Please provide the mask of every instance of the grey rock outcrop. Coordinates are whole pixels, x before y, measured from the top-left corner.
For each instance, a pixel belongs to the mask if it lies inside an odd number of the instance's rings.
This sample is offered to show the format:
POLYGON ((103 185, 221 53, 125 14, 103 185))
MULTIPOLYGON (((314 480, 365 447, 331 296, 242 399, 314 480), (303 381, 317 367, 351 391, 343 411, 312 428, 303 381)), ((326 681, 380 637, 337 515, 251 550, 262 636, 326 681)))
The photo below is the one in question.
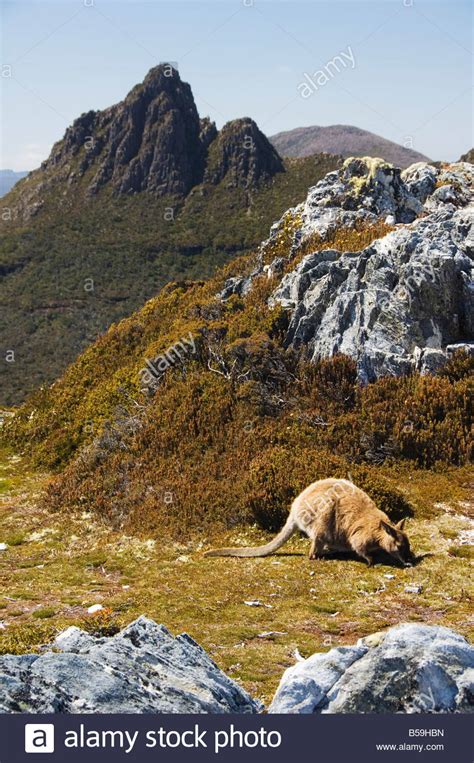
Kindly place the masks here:
MULTIPOLYGON (((344 352, 358 361, 360 380, 369 381, 386 374, 398 375, 412 371, 433 372, 446 361, 452 346, 474 352, 474 208, 473 204, 474 166, 461 162, 441 169, 424 164, 416 164, 402 172, 379 160, 349 158, 340 171, 330 173, 310 191, 305 202, 288 213, 300 221, 289 256, 289 261, 297 255, 299 247, 316 235, 323 238, 333 230, 386 221, 395 229, 358 252, 319 248, 305 256, 281 281, 270 298, 270 305, 280 304, 291 312, 285 344, 297 347, 305 345, 312 360, 344 352)), ((272 227, 270 238, 263 245, 263 250, 280 232, 287 220, 287 216, 272 227)), ((266 269, 275 272, 272 263, 266 269)))
POLYGON ((381 633, 362 639, 354 646, 337 647, 326 653, 316 654, 286 670, 269 709, 270 713, 404 713, 474 712, 474 649, 462 636, 444 627, 418 624, 401 624, 381 633))
POLYGON ((255 713, 261 708, 246 692, 220 670, 201 647, 186 634, 173 637, 165 627, 141 616, 112 638, 95 638, 75 627, 71 627, 59 635, 53 645, 55 650, 40 654, 0 656, 0 712, 67 713, 255 713))
MULTIPOLYGON (((258 713, 263 707, 219 669, 202 648, 186 634, 173 637, 166 628, 144 617, 140 617, 113 637, 94 637, 76 627, 71 627, 59 634, 52 646, 40 654, 4 655, 0 657, 0 712, 56 713, 258 713)), ((286 670, 269 709, 271 713, 465 712, 474 710, 474 649, 463 637, 444 627, 415 624, 402 624, 360 640, 356 645, 333 648, 328 653, 315 654, 286 670)))
MULTIPOLYGON (((309 189, 306 200, 289 212, 301 219, 298 241, 317 233, 323 237, 338 228, 372 224, 388 218, 390 224, 408 224, 420 216, 440 208, 445 203, 454 203, 458 206, 464 206, 473 199, 474 179, 474 167, 467 163, 457 163, 440 169, 425 163, 417 163, 402 171, 380 159, 368 157, 346 159, 340 169, 329 173, 315 186, 309 189), (447 198, 446 188, 455 193, 447 198)), ((277 235, 287 216, 288 212, 272 228, 270 237, 277 235)))

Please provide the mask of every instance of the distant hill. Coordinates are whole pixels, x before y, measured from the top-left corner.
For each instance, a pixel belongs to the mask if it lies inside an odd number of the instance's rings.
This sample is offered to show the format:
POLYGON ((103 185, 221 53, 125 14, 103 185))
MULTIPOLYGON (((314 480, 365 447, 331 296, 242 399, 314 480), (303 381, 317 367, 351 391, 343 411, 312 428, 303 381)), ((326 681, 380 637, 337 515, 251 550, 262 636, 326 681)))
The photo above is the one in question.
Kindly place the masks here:
POLYGON ((379 157, 399 167, 405 168, 411 164, 421 161, 430 161, 426 156, 411 149, 406 148, 373 133, 350 125, 334 125, 332 126, 314 126, 297 128, 271 136, 270 140, 281 156, 286 157, 304 157, 317 153, 326 152, 340 155, 346 158, 352 156, 370 156, 379 157))
POLYGON ((0 197, 4 196, 7 193, 12 189, 16 182, 26 176, 29 173, 26 171, 16 172, 9 169, 5 169, 0 171, 0 197))
POLYGON ((209 119, 199 117, 191 89, 171 66, 156 66, 122 101, 102 111, 90 111, 77 118, 53 148, 48 159, 6 195, 1 206, 9 211, 0 219, 0 298, 5 308, 0 317, 0 343, 5 349, 0 369, 3 404, 16 404, 30 391, 58 376, 69 362, 112 323, 133 312, 171 280, 204 279, 231 258, 255 248, 282 212, 303 199, 309 187, 338 166, 341 158, 325 155, 283 161, 252 119, 244 118, 230 121, 219 131, 209 119))

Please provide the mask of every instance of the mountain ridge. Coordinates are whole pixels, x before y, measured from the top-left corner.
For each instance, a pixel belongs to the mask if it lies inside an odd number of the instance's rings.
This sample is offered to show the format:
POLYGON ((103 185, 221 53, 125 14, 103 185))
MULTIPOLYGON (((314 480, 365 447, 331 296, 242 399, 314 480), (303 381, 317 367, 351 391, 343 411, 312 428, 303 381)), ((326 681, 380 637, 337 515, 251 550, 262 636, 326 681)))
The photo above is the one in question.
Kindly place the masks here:
POLYGON ((134 86, 123 100, 102 110, 84 112, 67 128, 63 137, 53 145, 49 156, 28 178, 28 182, 18 186, 17 197, 13 197, 12 217, 27 220, 41 211, 44 195, 65 183, 65 196, 69 188, 92 198, 104 188, 116 196, 147 192, 158 197, 169 195, 184 198, 201 183, 219 184, 227 173, 232 176, 231 185, 252 189, 284 170, 283 163, 272 145, 250 117, 228 121, 219 132, 208 116, 200 119, 190 85, 180 79, 178 71, 169 65, 161 64, 149 71, 142 83, 134 86), (225 167, 225 172, 216 172, 216 164, 220 161, 225 167))

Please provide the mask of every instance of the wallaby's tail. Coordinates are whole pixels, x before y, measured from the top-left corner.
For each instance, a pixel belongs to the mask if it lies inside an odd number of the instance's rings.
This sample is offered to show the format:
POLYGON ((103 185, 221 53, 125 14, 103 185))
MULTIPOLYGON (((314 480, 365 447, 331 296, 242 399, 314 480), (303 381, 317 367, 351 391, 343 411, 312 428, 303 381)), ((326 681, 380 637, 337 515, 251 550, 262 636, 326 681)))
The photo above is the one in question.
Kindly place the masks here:
POLYGON ((205 552, 204 556, 216 556, 253 557, 261 557, 269 555, 273 553, 287 541, 296 529, 296 524, 290 516, 282 529, 272 541, 265 545, 256 547, 226 548, 217 549, 205 552))

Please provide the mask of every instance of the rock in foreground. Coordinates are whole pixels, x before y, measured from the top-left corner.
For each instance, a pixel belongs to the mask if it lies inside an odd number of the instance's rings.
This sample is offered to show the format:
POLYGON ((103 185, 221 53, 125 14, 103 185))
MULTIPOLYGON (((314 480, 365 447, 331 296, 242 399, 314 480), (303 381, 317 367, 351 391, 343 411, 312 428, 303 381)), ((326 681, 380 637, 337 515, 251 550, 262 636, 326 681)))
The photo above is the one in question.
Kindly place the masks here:
POLYGON ((173 637, 165 627, 141 616, 114 637, 93 637, 73 626, 59 635, 53 645, 57 651, 38 654, 0 656, 0 712, 69 713, 256 713, 260 705, 220 670, 201 647, 185 634, 173 637))
MULTIPOLYGON (((173 637, 165 627, 142 616, 113 637, 94 637, 73 626, 58 636, 52 650, 40 654, 0 656, 0 712, 57 713, 258 713, 263 707, 220 670, 201 647, 185 634, 173 637)), ((285 671, 269 710, 270 713, 470 712, 474 705, 474 650, 463 637, 446 628, 416 624, 403 624, 359 641, 356 645, 335 648, 326 653, 315 654, 285 671)))
POLYGON ((474 708, 474 649, 463 637, 444 627, 415 624, 401 624, 381 633, 360 640, 355 646, 337 647, 326 653, 318 653, 286 670, 269 710, 270 713, 375 713, 472 712, 474 708))

